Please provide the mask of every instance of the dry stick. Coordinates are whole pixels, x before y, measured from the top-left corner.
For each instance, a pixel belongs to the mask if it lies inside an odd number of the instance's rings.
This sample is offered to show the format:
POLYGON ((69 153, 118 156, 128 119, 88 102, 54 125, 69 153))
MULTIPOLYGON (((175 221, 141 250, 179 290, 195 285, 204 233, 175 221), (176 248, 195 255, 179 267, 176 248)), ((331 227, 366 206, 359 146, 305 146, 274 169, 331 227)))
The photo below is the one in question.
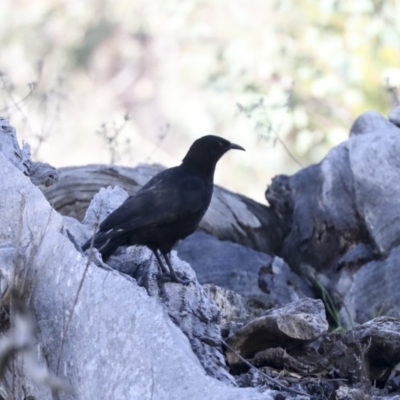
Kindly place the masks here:
POLYGON ((12 106, 7 106, 0 110, 0 112, 10 111, 11 107, 15 107, 25 118, 27 118, 25 114, 19 105, 26 101, 32 94, 35 90, 37 86, 37 83, 33 83, 29 85, 29 91, 27 95, 20 100, 19 101, 15 100, 9 89, 7 88, 7 84, 4 78, 4 74, 0 74, 0 77, 2 81, 5 92, 8 96, 12 102, 12 106))
MULTIPOLYGON (((282 108, 285 108, 286 113, 278 125, 277 128, 274 129, 270 123, 271 130, 275 133, 276 137, 276 139, 283 147, 288 154, 292 159, 294 161, 302 168, 303 168, 303 164, 299 161, 280 137, 280 131, 283 125, 286 116, 291 107, 291 103, 293 94, 294 86, 289 93, 288 96, 286 103, 282 108)), ((270 121, 272 121, 271 120, 265 107, 263 107, 265 113, 270 121)))
POLYGON ((309 395, 305 392, 301 392, 291 388, 286 387, 286 386, 278 381, 271 377, 267 374, 260 370, 243 357, 237 352, 229 345, 223 340, 222 339, 222 343, 231 351, 243 362, 248 366, 255 369, 264 377, 271 383, 272 383, 278 386, 282 389, 286 391, 294 394, 298 394, 307 396, 309 395))
POLYGON ((110 164, 114 165, 117 160, 118 162, 117 155, 120 159, 120 155, 118 151, 118 145, 117 141, 120 134, 129 120, 129 114, 124 114, 124 120, 118 128, 113 120, 113 125, 109 129, 106 123, 101 124, 100 129, 96 130, 96 134, 100 135, 100 136, 105 142, 111 157, 110 164), (109 130, 113 133, 110 135, 107 134, 109 130))
MULTIPOLYGON (((20 253, 21 248, 23 227, 23 214, 26 204, 26 198, 25 193, 20 193, 21 195, 20 215, 19 222, 17 249, 15 257, 14 266, 14 274, 13 279, 14 281, 13 286, 16 287, 17 283, 16 281, 21 268, 22 261, 21 252, 20 253)), ((15 396, 16 390, 16 377, 17 361, 14 357, 11 362, 13 367, 10 367, 11 373, 12 375, 10 392, 15 396)), ((12 296, 10 293, 10 311, 9 309, 10 323, 14 316, 11 310, 13 306, 12 296)))
POLYGON ((165 140, 168 135, 168 134, 170 131, 170 125, 168 122, 165 126, 160 128, 161 133, 160 134, 158 138, 158 142, 155 146, 152 152, 146 157, 145 161, 147 162, 151 161, 152 158, 157 151, 161 146, 165 140))
POLYGON ((368 376, 366 364, 366 357, 369 350, 372 342, 372 338, 370 336, 367 344, 363 346, 359 337, 356 337, 355 331, 356 330, 352 329, 352 335, 355 342, 357 348, 360 353, 360 357, 356 355, 358 354, 354 354, 354 358, 359 365, 359 375, 360 373, 359 379, 362 386, 362 391, 368 396, 365 398, 369 399, 371 398, 370 393, 371 395, 372 384, 368 376))
MULTIPOLYGON (((23 214, 26 204, 26 200, 25 193, 20 193, 21 195, 20 217, 19 222, 18 240, 16 256, 14 266, 14 288, 16 285, 16 281, 20 268, 20 264, 22 263, 20 255, 20 251, 22 239, 23 223, 23 214)), ((16 388, 16 375, 15 371, 17 367, 17 362, 16 358, 13 358, 12 363, 11 371, 12 375, 12 388, 11 390, 15 398, 16 388)), ((10 309, 9 313, 10 317, 10 324, 13 317, 12 309, 13 303, 12 295, 10 295, 10 309)))
POLYGON ((302 168, 304 167, 301 162, 297 159, 284 142, 276 132, 276 136, 278 141, 284 148, 288 154, 292 159, 294 161, 302 168))
MULTIPOLYGON (((2 81, 4 90, 13 103, 12 106, 19 110, 26 119, 26 115, 23 112, 19 105, 23 103, 31 96, 38 86, 41 80, 43 68, 43 63, 41 59, 37 64, 37 80, 32 82, 28 82, 29 90, 27 95, 21 99, 17 101, 14 99, 11 93, 7 88, 6 82, 4 77, 5 75, 0 71, 0 76, 2 81)), ((7 106, 0 110, 0 112, 10 111, 11 106, 7 106)))
MULTIPOLYGON (((65 325, 62 335, 62 339, 57 359, 56 374, 58 376, 61 356, 65 341, 66 334, 68 330, 76 306, 82 286, 92 259, 94 242, 95 238, 95 234, 97 230, 99 223, 98 225, 98 221, 94 228, 94 233, 92 237, 91 243, 87 260, 84 272, 80 281, 79 285, 70 314, 69 314, 67 322, 65 325)), ((99 214, 101 214, 102 202, 100 206, 99 214)))
POLYGON ((45 124, 46 126, 47 111, 47 104, 49 101, 46 95, 46 100, 42 100, 39 104, 38 109, 38 113, 43 109, 43 121, 40 133, 33 135, 38 141, 38 143, 32 151, 33 157, 37 158, 39 152, 42 145, 50 135, 52 130, 60 116, 61 104, 62 101, 60 93, 57 89, 62 87, 61 79, 60 81, 59 79, 54 88, 53 88, 56 98, 54 101, 55 107, 56 108, 53 117, 49 117, 49 123, 46 130, 45 124))
POLYGON ((56 374, 58 375, 59 371, 59 366, 61 358, 61 356, 64 345, 66 333, 67 332, 77 303, 79 295, 83 285, 84 280, 90 264, 91 259, 90 255, 89 255, 85 268, 84 272, 79 285, 74 301, 70 315, 69 314, 68 319, 63 331, 62 340, 57 360, 56 374))
MULTIPOLYGON (((23 279, 21 283, 21 288, 23 292, 29 292, 28 296, 26 300, 29 305, 30 301, 33 291, 27 291, 26 288, 27 283, 28 279, 28 272, 29 266, 33 265, 34 262, 39 250, 42 245, 45 236, 48 228, 51 221, 51 219, 54 209, 50 207, 50 210, 46 226, 44 231, 42 235, 41 236, 40 240, 36 246, 34 245, 32 253, 27 262, 27 264, 25 267, 25 274, 23 279)), ((29 225, 28 224, 28 228, 31 234, 32 237, 33 233, 29 225)), ((34 279, 32 283, 33 285, 34 281, 34 279)))
POLYGON ((17 246, 14 264, 14 286, 16 286, 16 282, 15 281, 19 272, 20 268, 20 264, 22 263, 21 256, 21 252, 20 252, 22 244, 23 221, 23 214, 25 209, 26 203, 26 199, 25 192, 20 192, 21 197, 20 214, 19 222, 18 237, 17 246))

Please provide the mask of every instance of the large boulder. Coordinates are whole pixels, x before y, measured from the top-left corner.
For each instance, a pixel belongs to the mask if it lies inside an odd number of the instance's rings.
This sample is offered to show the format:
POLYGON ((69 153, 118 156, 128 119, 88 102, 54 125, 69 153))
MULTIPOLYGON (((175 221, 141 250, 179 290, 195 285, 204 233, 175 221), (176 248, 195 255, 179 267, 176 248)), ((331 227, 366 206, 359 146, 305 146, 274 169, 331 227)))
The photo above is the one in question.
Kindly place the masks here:
POLYGON ((364 321, 373 315, 375 309, 384 312, 396 308, 399 300, 397 291, 389 288, 400 284, 397 275, 389 272, 397 253, 395 249, 400 242, 400 224, 396 223, 400 214, 400 164, 398 160, 400 152, 400 128, 375 112, 368 112, 359 117, 353 126, 350 138, 331 150, 321 163, 304 168, 292 176, 280 176, 275 178, 265 194, 272 208, 281 215, 282 223, 289 228, 279 254, 295 272, 307 280, 318 296, 331 298, 331 307, 341 309, 348 321, 364 321), (392 278, 377 279, 377 275, 388 276, 392 278), (368 263, 355 277, 357 269, 368 263))

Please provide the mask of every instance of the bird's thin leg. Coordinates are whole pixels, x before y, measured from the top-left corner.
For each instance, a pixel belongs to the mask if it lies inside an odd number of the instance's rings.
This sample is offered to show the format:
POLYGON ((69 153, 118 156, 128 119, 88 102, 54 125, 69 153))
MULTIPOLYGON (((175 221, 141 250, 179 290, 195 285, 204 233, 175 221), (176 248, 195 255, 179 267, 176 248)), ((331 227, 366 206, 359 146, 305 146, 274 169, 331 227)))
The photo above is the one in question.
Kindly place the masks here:
POLYGON ((154 253, 159 264, 163 273, 168 274, 168 270, 163 263, 158 253, 158 250, 153 250, 153 254, 154 253))
POLYGON ((170 271, 170 275, 175 282, 187 285, 191 282, 187 280, 185 280, 179 279, 175 272, 173 268, 169 258, 168 255, 162 252, 161 252, 167 264, 170 271))

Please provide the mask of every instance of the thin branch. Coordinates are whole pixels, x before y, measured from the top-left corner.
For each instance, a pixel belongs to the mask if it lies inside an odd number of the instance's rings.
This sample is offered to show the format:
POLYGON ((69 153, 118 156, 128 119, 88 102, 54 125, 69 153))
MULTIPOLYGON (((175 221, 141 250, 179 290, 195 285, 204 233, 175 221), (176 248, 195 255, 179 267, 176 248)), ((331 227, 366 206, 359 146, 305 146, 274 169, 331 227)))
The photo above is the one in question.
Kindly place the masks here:
MULTIPOLYGON (((118 139, 121 133, 125 127, 127 122, 130 120, 129 113, 124 113, 123 121, 120 126, 116 125, 115 121, 112 122, 112 126, 110 128, 106 123, 102 123, 99 129, 97 129, 95 133, 99 135, 105 142, 108 150, 110 154, 110 164, 114 164, 120 158, 119 149, 120 144, 118 143, 118 139)), ((126 144, 129 145, 131 140, 127 139, 126 144)))
POLYGON ((37 82, 33 81, 28 84, 29 90, 29 92, 23 98, 19 100, 15 100, 7 86, 7 82, 5 80, 4 74, 0 73, 0 78, 3 84, 3 88, 5 92, 8 96, 12 102, 12 106, 7 106, 2 109, 0 109, 0 112, 10 111, 12 107, 14 107, 26 118, 27 118, 25 114, 21 108, 20 109, 20 104, 24 103, 33 93, 37 87, 37 82))
MULTIPOLYGON (((88 256, 84 272, 80 281, 76 295, 73 304, 71 311, 69 315, 66 323, 64 327, 62 335, 62 339, 59 351, 57 358, 56 370, 56 374, 58 375, 61 358, 67 332, 78 301, 79 295, 83 286, 84 281, 91 262, 93 257, 93 251, 95 236, 95 232, 96 234, 99 224, 98 220, 96 225, 95 225, 88 256)), ((100 206, 99 215, 101 212, 102 204, 101 202, 100 206)))
MULTIPOLYGON (((302 164, 290 150, 281 138, 280 136, 280 132, 287 117, 288 112, 292 109, 294 86, 294 82, 291 87, 287 92, 287 98, 284 104, 280 105, 270 105, 266 106, 262 97, 255 103, 251 104, 248 106, 244 106, 238 103, 237 105, 240 113, 244 113, 247 118, 255 118, 256 122, 255 129, 260 128, 267 131, 267 138, 269 138, 271 133, 273 133, 275 137, 273 139, 273 145, 275 146, 276 142, 280 143, 293 161, 303 168, 302 164), (272 124, 270 115, 268 110, 278 111, 283 109, 285 112, 283 117, 275 127, 272 124), (261 120, 257 121, 258 116, 261 120)), ((264 135, 260 134, 259 136, 263 137, 264 135)))
POLYGON ((68 330, 76 305, 78 301, 79 295, 81 291, 83 284, 85 278, 90 264, 90 256, 89 256, 86 263, 84 272, 80 281, 79 285, 74 301, 71 312, 70 313, 68 317, 67 322, 65 326, 63 331, 62 340, 59 351, 57 359, 56 371, 56 375, 58 375, 59 371, 59 367, 61 358, 62 351, 64 346, 66 334, 68 330))
POLYGON ((147 157, 145 161, 147 162, 151 161, 152 158, 157 151, 161 146, 165 140, 170 130, 170 125, 168 122, 165 126, 161 127, 160 128, 160 133, 158 136, 158 141, 153 150, 147 157))

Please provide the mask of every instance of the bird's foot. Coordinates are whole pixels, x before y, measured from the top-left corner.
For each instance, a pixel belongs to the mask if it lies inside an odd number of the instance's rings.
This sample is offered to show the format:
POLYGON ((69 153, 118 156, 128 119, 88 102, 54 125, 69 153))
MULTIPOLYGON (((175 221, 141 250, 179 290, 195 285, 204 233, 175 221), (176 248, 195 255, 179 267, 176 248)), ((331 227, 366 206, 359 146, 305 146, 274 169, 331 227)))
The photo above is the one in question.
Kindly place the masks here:
POLYGON ((168 282, 172 282, 179 283, 186 286, 190 284, 191 282, 190 280, 184 277, 182 278, 177 276, 177 274, 174 276, 168 273, 163 273, 158 276, 159 279, 164 283, 168 282))

